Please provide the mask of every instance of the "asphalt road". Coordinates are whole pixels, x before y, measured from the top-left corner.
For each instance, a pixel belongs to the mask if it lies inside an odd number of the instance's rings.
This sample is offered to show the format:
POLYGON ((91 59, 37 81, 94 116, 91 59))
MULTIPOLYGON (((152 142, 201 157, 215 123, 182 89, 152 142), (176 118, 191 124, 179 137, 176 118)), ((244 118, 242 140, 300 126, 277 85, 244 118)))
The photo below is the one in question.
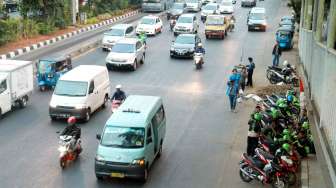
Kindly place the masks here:
MULTIPOLYGON (((61 170, 58 161, 58 136, 55 132, 61 130, 66 126, 65 122, 51 122, 48 115, 48 104, 51 97, 52 91, 41 93, 36 89, 32 98, 27 108, 9 113, 0 121, 0 188, 36 188, 85 187, 89 188, 98 187, 164 187, 185 188, 189 187, 198 188, 219 188, 262 187, 258 182, 247 184, 241 181, 238 174, 238 164, 241 154, 245 149, 248 115, 252 106, 240 106, 237 114, 229 112, 227 96, 225 96, 226 82, 233 65, 240 63, 240 58, 243 53, 243 64, 249 56, 254 56, 256 64, 256 79, 260 84, 264 82, 264 67, 271 62, 271 48, 274 43, 275 30, 280 18, 288 12, 285 1, 266 1, 258 2, 259 6, 266 7, 269 22, 267 32, 247 32, 246 19, 249 8, 240 8, 240 0, 236 6, 236 30, 228 35, 224 40, 205 40, 203 24, 200 24, 200 35, 206 50, 205 65, 202 70, 196 71, 192 60, 170 59, 169 54, 170 45, 173 37, 165 20, 164 32, 155 37, 149 38, 145 64, 134 72, 128 71, 114 71, 110 72, 111 85, 122 84, 125 91, 129 94, 157 95, 163 98, 166 110, 167 122, 167 131, 166 138, 163 148, 163 156, 155 162, 150 172, 150 177, 146 185, 132 180, 115 180, 97 181, 94 174, 94 158, 98 143, 95 138, 96 134, 101 132, 105 122, 111 114, 110 107, 94 114, 90 122, 79 125, 82 129, 83 152, 78 161, 65 170, 61 170)), ((74 59, 74 65, 87 64, 104 65, 107 53, 96 48, 74 59)), ((33 59, 38 57, 37 52, 31 55, 22 56, 21 59, 33 59)), ((54 52, 65 51, 70 45, 49 50, 54 52)))

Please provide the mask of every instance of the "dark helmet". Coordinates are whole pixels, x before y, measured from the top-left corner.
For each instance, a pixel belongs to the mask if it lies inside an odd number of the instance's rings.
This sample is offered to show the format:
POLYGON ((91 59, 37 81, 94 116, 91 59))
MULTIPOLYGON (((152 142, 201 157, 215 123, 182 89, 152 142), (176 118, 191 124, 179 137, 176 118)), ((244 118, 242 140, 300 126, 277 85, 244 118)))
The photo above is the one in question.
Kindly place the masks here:
POLYGON ((253 58, 252 57, 248 57, 248 59, 251 63, 253 60, 253 58))
POLYGON ((75 117, 74 116, 70 116, 72 117, 69 117, 67 121, 68 125, 74 125, 76 122, 77 121, 75 117))

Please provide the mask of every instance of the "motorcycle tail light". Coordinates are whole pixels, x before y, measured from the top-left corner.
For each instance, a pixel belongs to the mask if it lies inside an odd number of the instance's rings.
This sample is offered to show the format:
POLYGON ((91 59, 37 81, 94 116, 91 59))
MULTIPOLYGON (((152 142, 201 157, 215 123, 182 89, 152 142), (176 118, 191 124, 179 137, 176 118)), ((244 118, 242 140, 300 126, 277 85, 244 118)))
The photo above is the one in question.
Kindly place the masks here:
POLYGON ((281 174, 280 172, 276 172, 276 176, 278 177, 282 175, 281 174))

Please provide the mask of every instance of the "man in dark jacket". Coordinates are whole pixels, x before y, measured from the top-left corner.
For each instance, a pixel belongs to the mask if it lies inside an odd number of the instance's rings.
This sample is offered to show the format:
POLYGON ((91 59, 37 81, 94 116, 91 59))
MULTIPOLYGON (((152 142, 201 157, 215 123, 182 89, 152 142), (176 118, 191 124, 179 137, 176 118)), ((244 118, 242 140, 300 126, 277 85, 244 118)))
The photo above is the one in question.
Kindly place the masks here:
POLYGON ((72 116, 73 117, 69 117, 67 121, 68 122, 68 126, 62 131, 61 135, 64 136, 64 135, 73 136, 73 139, 71 141, 71 148, 74 152, 78 139, 80 139, 81 135, 81 130, 80 128, 76 126, 76 118, 72 116))
POLYGON ((272 54, 273 56, 273 66, 276 66, 276 68, 279 64, 279 59, 282 54, 282 51, 279 45, 279 42, 277 41, 273 48, 272 54))
POLYGON ((116 88, 116 90, 112 97, 112 100, 124 101, 126 98, 125 92, 121 90, 122 85, 121 87, 121 85, 117 85, 116 88))
POLYGON ((253 74, 255 67, 255 63, 253 62, 253 58, 251 57, 248 58, 249 64, 248 66, 247 64, 247 70, 248 74, 247 79, 247 84, 245 85, 250 86, 252 87, 253 85, 253 74))

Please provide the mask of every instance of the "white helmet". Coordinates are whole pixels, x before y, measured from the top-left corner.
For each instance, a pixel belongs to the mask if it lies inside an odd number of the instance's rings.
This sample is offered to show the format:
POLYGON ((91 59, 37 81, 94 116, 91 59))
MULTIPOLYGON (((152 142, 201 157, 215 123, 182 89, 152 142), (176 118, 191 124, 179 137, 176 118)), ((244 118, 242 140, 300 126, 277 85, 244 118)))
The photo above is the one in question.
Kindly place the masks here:
POLYGON ((198 43, 197 45, 198 47, 202 47, 202 43, 198 43))
POLYGON ((122 85, 118 84, 117 86, 116 84, 116 89, 121 89, 122 87, 122 85))
POLYGON ((288 64, 288 61, 286 59, 283 63, 283 65, 285 68, 288 64))

